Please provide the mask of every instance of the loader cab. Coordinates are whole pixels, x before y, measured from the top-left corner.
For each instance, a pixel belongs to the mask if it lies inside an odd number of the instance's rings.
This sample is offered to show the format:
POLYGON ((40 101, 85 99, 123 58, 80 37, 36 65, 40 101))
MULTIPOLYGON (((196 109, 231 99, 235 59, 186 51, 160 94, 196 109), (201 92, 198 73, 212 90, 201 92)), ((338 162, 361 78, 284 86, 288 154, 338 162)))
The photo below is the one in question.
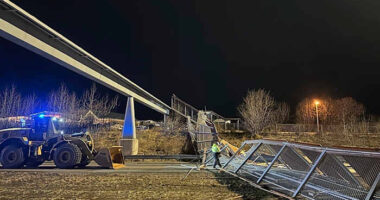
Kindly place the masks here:
POLYGON ((55 123, 58 119, 59 118, 58 116, 44 113, 37 113, 39 114, 32 115, 33 124, 32 126, 33 130, 31 134, 30 135, 30 140, 39 141, 43 141, 49 138, 59 135, 58 131, 56 130, 55 123))

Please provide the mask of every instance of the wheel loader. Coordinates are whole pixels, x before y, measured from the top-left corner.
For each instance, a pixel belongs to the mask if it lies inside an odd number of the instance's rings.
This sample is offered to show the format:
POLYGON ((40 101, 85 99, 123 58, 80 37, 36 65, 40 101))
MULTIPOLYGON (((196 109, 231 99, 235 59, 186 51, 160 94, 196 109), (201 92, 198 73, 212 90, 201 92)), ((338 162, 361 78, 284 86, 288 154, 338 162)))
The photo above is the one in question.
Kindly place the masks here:
POLYGON ((59 168, 66 169, 77 167, 85 167, 93 160, 102 167, 107 168, 113 168, 118 167, 124 164, 124 160, 120 147, 113 147, 109 149, 101 149, 97 152, 94 147, 94 141, 90 134, 86 132, 72 133, 68 134, 61 131, 56 131, 56 123, 63 120, 58 114, 42 112, 30 116, 31 124, 29 128, 10 128, 0 130, 0 162, 3 168, 21 168, 25 166, 30 167, 37 167, 46 161, 53 160, 55 165, 59 168))

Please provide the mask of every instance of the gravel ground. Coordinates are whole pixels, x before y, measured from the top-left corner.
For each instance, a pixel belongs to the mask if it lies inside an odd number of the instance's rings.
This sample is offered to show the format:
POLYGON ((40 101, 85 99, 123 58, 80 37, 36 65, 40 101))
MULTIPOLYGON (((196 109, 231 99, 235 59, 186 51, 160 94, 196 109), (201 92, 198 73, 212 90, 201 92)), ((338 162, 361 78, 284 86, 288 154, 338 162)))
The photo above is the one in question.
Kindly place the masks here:
POLYGON ((242 181, 222 173, 214 173, 206 171, 196 171, 191 173, 185 180, 181 180, 187 174, 178 172, 166 173, 91 173, 76 172, 74 173, 58 172, 46 172, 40 171, 36 172, 24 171, 0 171, 0 199, 182 199, 262 199, 277 199, 267 193, 254 188, 242 181))

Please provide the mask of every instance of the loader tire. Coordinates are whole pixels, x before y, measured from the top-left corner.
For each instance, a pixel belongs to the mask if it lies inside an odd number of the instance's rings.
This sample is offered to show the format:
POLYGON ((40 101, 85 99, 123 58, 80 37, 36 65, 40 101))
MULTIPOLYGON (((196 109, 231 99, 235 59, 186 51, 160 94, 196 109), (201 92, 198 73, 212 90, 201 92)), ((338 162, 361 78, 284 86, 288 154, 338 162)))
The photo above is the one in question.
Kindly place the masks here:
POLYGON ((9 145, 2 149, 0 156, 3 168, 20 168, 24 166, 25 161, 25 157, 24 153, 23 148, 18 146, 13 145, 9 145))
POLYGON ((73 168, 80 163, 82 156, 82 154, 79 147, 73 144, 67 143, 60 146, 55 150, 53 158, 55 164, 58 168, 65 169, 73 168))

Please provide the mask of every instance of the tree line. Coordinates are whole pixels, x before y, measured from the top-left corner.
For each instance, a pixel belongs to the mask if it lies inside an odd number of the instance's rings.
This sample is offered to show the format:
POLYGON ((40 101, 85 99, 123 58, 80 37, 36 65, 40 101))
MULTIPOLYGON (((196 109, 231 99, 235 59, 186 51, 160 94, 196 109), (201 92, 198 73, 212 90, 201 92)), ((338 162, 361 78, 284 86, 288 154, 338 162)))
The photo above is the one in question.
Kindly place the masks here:
POLYGON ((69 91, 69 90, 65 84, 61 84, 60 87, 52 91, 44 98, 38 98, 35 94, 23 95, 17 90, 16 86, 12 85, 0 90, 0 118, 16 116, 27 116, 35 112, 44 111, 58 112, 66 117, 77 120, 84 116, 89 110, 99 117, 105 117, 114 109, 118 106, 119 101, 118 96, 112 98, 107 95, 101 95, 98 91, 95 83, 93 83, 91 87, 86 90, 80 97, 74 92, 69 91))
POLYGON ((298 123, 307 124, 311 124, 315 123, 318 109, 318 119, 321 124, 328 125, 342 125, 345 131, 349 131, 351 129, 360 122, 368 121, 365 111, 364 105, 358 102, 351 97, 346 97, 338 99, 326 98, 320 99, 321 103, 317 106, 315 104, 315 100, 308 98, 305 99, 298 104, 296 111, 296 119, 298 123))
MULTIPOLYGON (((327 98, 317 99, 320 103, 316 106, 316 100, 311 98, 306 98, 297 104, 294 122, 298 124, 308 125, 312 125, 316 124, 317 111, 320 125, 335 126, 341 128, 344 133, 357 131, 357 127, 364 122, 368 122, 365 106, 351 97, 338 98, 340 99, 327 98)), ((238 106, 238 111, 242 118, 246 130, 250 132, 253 135, 261 133, 267 128, 276 124, 289 122, 290 112, 290 108, 286 103, 276 101, 269 91, 262 89, 250 90, 244 98, 242 104, 238 106)))

